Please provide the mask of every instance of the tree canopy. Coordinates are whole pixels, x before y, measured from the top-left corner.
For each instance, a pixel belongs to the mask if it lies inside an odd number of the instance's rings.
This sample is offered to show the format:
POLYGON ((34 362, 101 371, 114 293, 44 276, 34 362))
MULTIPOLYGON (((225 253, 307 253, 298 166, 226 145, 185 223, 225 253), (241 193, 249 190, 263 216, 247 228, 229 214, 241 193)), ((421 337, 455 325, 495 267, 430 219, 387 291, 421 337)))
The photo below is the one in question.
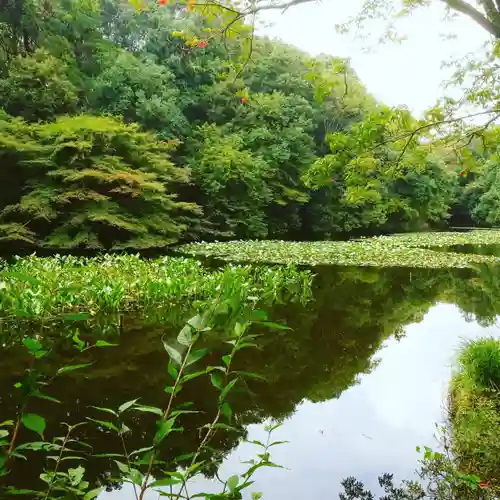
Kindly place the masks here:
MULTIPOLYGON (((1 16, 0 100, 3 108, 0 179, 0 241, 5 245, 23 243, 31 247, 74 248, 132 248, 161 247, 181 240, 235 238, 329 238, 341 235, 413 230, 464 219, 488 226, 498 223, 490 204, 495 204, 495 147, 492 140, 480 146, 477 128, 461 128, 471 140, 457 149, 425 120, 417 120, 405 109, 391 109, 371 97, 346 61, 332 56, 311 57, 292 47, 254 35, 247 17, 236 16, 232 8, 222 17, 218 5, 152 3, 139 10, 127 0, 57 0, 48 4, 39 0, 7 2, 1 16), (464 177, 460 170, 476 172, 464 177)), ((446 139, 457 132, 440 107, 428 115, 447 124, 446 139)), ((476 94, 476 99, 486 99, 485 94, 476 94)))

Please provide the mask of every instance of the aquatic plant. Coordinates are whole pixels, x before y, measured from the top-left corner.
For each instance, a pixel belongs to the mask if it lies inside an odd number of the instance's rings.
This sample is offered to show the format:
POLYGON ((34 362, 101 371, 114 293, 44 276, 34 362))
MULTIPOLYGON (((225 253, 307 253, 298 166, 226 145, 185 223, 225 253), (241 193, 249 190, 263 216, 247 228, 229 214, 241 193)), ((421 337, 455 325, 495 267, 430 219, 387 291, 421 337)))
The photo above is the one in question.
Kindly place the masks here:
POLYGON ((263 262, 276 264, 319 265, 396 267, 447 268, 463 268, 482 263, 496 264, 500 262, 497 256, 432 250, 432 248, 464 244, 482 245, 491 244, 500 244, 500 231, 473 231, 468 233, 413 233, 402 235, 384 236, 346 241, 326 241, 304 242, 276 241, 239 241, 208 243, 194 243, 181 246, 178 251, 190 255, 208 256, 229 261, 246 262, 263 262))
POLYGON ((32 256, 17 259, 14 263, 0 268, 0 317, 21 317, 38 320, 53 318, 73 318, 74 314, 86 313, 80 319, 105 313, 140 311, 145 315, 148 311, 166 308, 182 303, 200 311, 216 298, 235 297, 243 303, 272 302, 288 299, 293 300, 308 300, 310 293, 309 287, 312 277, 309 271, 299 270, 292 266, 271 268, 227 265, 218 269, 210 269, 193 259, 167 257, 148 260, 132 255, 104 255, 96 258, 85 258, 69 256, 58 256, 47 258, 32 256))

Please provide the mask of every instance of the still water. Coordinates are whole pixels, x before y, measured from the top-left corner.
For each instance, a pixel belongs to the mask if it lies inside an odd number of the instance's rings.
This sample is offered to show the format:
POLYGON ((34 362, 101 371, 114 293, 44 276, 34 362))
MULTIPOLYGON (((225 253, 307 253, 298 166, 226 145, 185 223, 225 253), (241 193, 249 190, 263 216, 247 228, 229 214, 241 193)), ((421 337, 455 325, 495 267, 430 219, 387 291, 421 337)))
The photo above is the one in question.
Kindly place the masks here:
MULTIPOLYGON (((377 477, 386 472, 394 473, 397 479, 411 478, 418 459, 416 445, 438 445, 434 439, 435 424, 443 421, 447 387, 457 351, 464 341, 482 336, 500 337, 497 316, 500 312, 500 270, 485 267, 477 270, 448 271, 396 269, 316 269, 314 301, 305 306, 297 304, 280 304, 269 311, 272 320, 288 324, 294 330, 267 333, 262 339, 262 351, 247 351, 240 361, 240 370, 262 373, 269 381, 252 384, 252 398, 245 393, 235 394, 231 401, 236 422, 248 431, 247 439, 263 439, 263 423, 269 418, 283 419, 283 426, 275 432, 274 439, 290 441, 273 449, 272 459, 286 469, 261 469, 255 476, 254 491, 262 491, 266 500, 297 500, 307 498, 338 498, 342 478, 353 475, 376 490, 377 477)), ((95 351, 91 371, 78 372, 54 385, 51 395, 63 401, 62 405, 41 402, 37 410, 51 422, 78 421, 88 416, 90 405, 114 407, 139 395, 144 404, 161 406, 165 397, 163 390, 167 379, 165 357, 159 339, 170 326, 174 331, 179 325, 150 325, 133 318, 122 318, 118 347, 95 351)), ((235 436, 221 436, 214 441, 214 464, 220 464, 219 476, 224 479, 244 469, 240 462, 256 456, 255 446, 240 442, 235 436)), ((13 355, 0 361, 0 421, 13 415, 15 407, 9 396, 12 383, 23 369, 23 360, 13 355)), ((215 411, 210 383, 197 378, 182 396, 209 414, 215 411)), ((199 442, 196 417, 186 422, 184 434, 174 438, 167 453, 173 456, 194 450, 199 442)), ((120 451, 114 437, 87 426, 83 437, 98 452, 120 451)), ((103 480, 112 467, 108 460, 97 459, 86 464, 89 480, 103 480)), ((144 433, 152 431, 151 419, 136 420, 130 449, 143 447, 144 433)), ((32 470, 13 471, 14 481, 24 487, 35 485, 40 464, 31 463, 32 470)), ((126 486, 100 494, 99 500, 134 499, 133 493, 126 486)), ((200 479, 193 489, 203 491, 221 491, 211 479, 200 479)), ((67 347, 53 354, 54 364, 70 355, 67 347)), ((216 340, 211 346, 214 358, 220 356, 216 340)))

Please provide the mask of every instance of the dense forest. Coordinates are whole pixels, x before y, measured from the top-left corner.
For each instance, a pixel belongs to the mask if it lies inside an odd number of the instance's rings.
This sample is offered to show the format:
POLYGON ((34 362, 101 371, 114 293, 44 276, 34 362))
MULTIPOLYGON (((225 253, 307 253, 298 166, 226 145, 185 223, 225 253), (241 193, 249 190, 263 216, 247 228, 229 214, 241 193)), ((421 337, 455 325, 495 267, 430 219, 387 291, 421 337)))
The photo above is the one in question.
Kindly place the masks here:
POLYGON ((280 42, 257 37, 214 37, 219 21, 195 14, 180 5, 156 4, 138 13, 128 0, 16 0, 2 4, 0 15, 0 191, 0 243, 6 247, 95 248, 115 249, 160 247, 180 241, 241 238, 322 239, 460 225, 496 226, 500 219, 500 180, 495 127, 460 150, 430 148, 422 136, 403 137, 400 132, 418 124, 406 109, 391 109, 371 97, 346 62, 330 56, 314 58, 280 42))

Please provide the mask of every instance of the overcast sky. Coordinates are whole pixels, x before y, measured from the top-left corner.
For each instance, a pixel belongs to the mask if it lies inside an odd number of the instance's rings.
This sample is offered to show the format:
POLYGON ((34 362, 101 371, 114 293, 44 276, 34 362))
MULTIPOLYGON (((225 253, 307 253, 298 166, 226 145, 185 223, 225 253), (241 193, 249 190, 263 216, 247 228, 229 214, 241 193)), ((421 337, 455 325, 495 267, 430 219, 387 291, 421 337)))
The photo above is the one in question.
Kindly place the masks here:
MULTIPOLYGON (((487 39, 487 33, 463 15, 453 22, 444 21, 443 17, 445 12, 442 2, 435 0, 433 7, 420 9, 409 18, 402 21, 401 27, 409 39, 401 44, 387 44, 373 48, 371 53, 365 53, 366 45, 350 36, 337 34, 335 30, 335 24, 344 21, 359 9, 362 0, 325 0, 293 7, 283 14, 277 11, 267 11, 265 19, 273 25, 258 30, 274 38, 278 38, 314 55, 323 53, 351 59, 351 64, 369 91, 379 99, 389 105, 405 105, 418 114, 435 103, 436 99, 442 95, 441 83, 445 80, 450 70, 441 69, 441 62, 473 51, 478 52, 481 46, 487 39), (457 39, 444 41, 441 35, 445 33, 457 33, 457 39)), ((384 23, 380 22, 377 26, 381 34, 384 23)))

